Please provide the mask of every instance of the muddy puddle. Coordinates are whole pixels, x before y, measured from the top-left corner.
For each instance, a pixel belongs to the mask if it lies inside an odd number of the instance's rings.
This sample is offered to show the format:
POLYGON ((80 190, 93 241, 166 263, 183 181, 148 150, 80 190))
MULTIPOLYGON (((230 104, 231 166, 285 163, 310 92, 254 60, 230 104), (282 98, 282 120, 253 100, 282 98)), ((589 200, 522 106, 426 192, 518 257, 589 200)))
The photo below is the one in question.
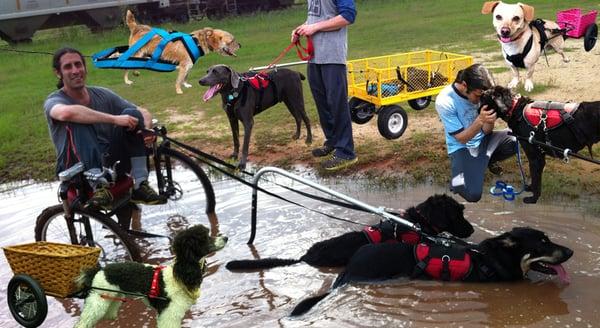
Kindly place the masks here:
MULTIPOLYGON (((476 229, 470 241, 479 241, 517 226, 530 226, 545 231, 553 241, 570 247, 575 253, 565 266, 571 277, 571 284, 562 284, 555 278, 531 273, 525 281, 514 283, 477 284, 398 280, 375 284, 348 285, 335 291, 306 315, 298 318, 291 318, 287 315, 302 298, 327 290, 338 272, 330 269, 317 269, 304 264, 246 273, 231 273, 223 267, 229 260, 277 256, 289 258, 299 258, 312 243, 352 230, 360 229, 360 225, 335 220, 259 192, 257 234, 253 247, 245 244, 250 236, 251 188, 229 179, 213 178, 221 232, 229 237, 229 242, 223 250, 209 258, 209 274, 202 283, 201 297, 188 313, 183 323, 184 327, 393 327, 593 327, 599 325, 600 281, 600 218, 587 214, 580 204, 557 201, 525 206, 519 197, 514 203, 486 194, 478 204, 466 204, 466 215, 476 229)), ((31 184, 0 193, 0 246, 32 242, 35 219, 44 208, 57 203, 56 184, 31 184)), ((424 186, 379 189, 359 179, 318 181, 314 175, 303 171, 303 176, 371 205, 399 209, 415 205, 433 194, 445 192, 442 187, 424 186)), ((270 182, 261 182, 261 186, 311 208, 365 225, 378 223, 379 217, 307 199, 270 182)), ((182 217, 163 218, 145 206, 142 226, 145 230, 170 235, 190 224, 199 223, 208 224, 203 208, 189 209, 195 214, 193 219, 182 217)), ((82 299, 58 299, 48 296, 49 314, 42 327, 71 327, 76 321, 84 304, 82 299)), ((99 327, 155 327, 155 312, 134 300, 124 303, 118 321, 102 323, 99 327)), ((18 327, 6 306, 6 288, 12 273, 2 253, 0 261, 0 327, 18 327)), ((167 238, 139 240, 148 263, 166 262, 171 258, 167 238)), ((287 180, 267 175, 266 179, 311 192, 315 190, 287 180)))

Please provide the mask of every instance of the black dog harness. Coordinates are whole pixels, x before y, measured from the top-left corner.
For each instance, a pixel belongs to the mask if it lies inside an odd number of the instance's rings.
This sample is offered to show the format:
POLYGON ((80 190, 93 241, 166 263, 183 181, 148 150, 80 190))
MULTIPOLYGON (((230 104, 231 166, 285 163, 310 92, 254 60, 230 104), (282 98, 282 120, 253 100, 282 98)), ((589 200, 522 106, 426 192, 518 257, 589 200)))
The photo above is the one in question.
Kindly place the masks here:
MULTIPOLYGON (((514 55, 508 55, 505 51, 506 59, 516 67, 521 68, 525 68, 524 59, 528 54, 532 47, 533 43, 533 33, 528 40, 522 52, 514 55)), ((530 28, 535 28, 539 31, 540 37, 540 42, 539 42, 541 50, 545 50, 544 49, 549 39, 548 38, 545 31, 545 22, 541 19, 537 19, 529 23, 530 28)))

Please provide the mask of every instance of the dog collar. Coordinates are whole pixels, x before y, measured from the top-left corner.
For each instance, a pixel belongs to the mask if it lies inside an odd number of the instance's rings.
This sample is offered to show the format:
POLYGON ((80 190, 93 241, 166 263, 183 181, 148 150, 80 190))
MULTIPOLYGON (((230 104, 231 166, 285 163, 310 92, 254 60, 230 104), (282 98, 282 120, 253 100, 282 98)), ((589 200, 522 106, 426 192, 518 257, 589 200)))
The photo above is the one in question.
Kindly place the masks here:
MULTIPOLYGON (((523 36, 526 30, 525 29, 514 38, 511 38, 511 42, 517 41, 519 39, 523 36)), ((498 33, 497 35, 498 39, 501 39, 501 37, 498 33)))
POLYGON ((158 266, 156 267, 155 267, 153 276, 149 293, 146 295, 150 298, 158 298, 159 294, 159 283, 160 273, 165 266, 158 266))
POLYGON ((516 108, 517 104, 521 97, 520 95, 516 95, 513 99, 512 105, 507 114, 506 118, 507 120, 511 118, 512 114, 516 108))

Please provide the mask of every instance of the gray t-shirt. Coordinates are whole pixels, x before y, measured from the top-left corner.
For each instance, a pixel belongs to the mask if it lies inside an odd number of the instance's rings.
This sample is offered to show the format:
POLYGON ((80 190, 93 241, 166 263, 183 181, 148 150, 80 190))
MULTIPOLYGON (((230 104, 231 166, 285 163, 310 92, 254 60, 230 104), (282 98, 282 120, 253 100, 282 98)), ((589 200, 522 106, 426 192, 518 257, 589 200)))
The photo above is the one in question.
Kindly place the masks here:
MULTIPOLYGON (((315 33, 312 37, 314 49, 314 56, 309 62, 319 64, 346 64, 347 56, 347 27, 343 27, 333 31, 322 31, 315 33)), ((336 4, 334 0, 308 0, 308 15, 307 24, 311 24, 329 19, 339 14, 336 4)))
MULTIPOLYGON (((44 103, 44 108, 45 114, 48 124, 49 132, 57 154, 58 163, 63 163, 68 152, 68 148, 67 131, 66 126, 68 122, 59 121, 54 119, 50 116, 50 111, 56 104, 71 105, 77 105, 78 103, 61 90, 56 90, 47 97, 44 103)), ((90 98, 90 104, 86 107, 102 112, 115 115, 121 114, 124 109, 137 107, 136 105, 126 100, 107 88, 99 87, 87 87, 90 98)), ((105 148, 108 144, 111 137, 114 125, 106 123, 92 124, 96 132, 97 142, 101 149, 105 148)))

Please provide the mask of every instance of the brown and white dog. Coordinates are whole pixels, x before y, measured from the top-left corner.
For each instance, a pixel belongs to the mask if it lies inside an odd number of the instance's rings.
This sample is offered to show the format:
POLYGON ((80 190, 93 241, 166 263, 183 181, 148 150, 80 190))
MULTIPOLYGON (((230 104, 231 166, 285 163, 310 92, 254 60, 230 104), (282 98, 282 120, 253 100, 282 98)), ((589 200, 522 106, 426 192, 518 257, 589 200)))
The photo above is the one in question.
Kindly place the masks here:
MULTIPOLYGON (((235 56, 235 53, 241 46, 231 33, 221 30, 208 27, 189 33, 198 41, 198 47, 206 54, 210 52, 215 52, 225 56, 235 56)), ((185 48, 184 44, 180 41, 175 42, 169 42, 164 48, 160 58, 167 61, 173 62, 178 64, 178 74, 175 85, 176 93, 182 94, 182 85, 189 89, 192 85, 187 82, 187 76, 194 64, 185 48)), ((129 47, 134 44, 147 33, 151 30, 150 26, 137 23, 132 12, 128 10, 125 21, 130 31, 129 42, 129 47)), ((140 57, 152 56, 156 46, 162 41, 161 37, 157 35, 152 38, 147 44, 143 46, 135 56, 140 57)), ((129 85, 133 83, 128 76, 129 71, 126 70, 124 76, 125 83, 129 85)))
POLYGON ((527 92, 533 90, 534 86, 532 78, 536 64, 544 48, 549 46, 562 56, 563 62, 569 62, 569 60, 563 51, 564 39, 559 31, 559 27, 557 23, 549 20, 541 20, 544 24, 542 29, 543 34, 531 24, 534 22, 534 7, 522 3, 512 4, 508 4, 501 1, 488 1, 483 4, 481 11, 483 15, 492 13, 493 19, 493 25, 496 31, 502 49, 503 55, 512 72, 513 76, 507 87, 513 89, 519 84, 519 68, 525 68, 527 72, 524 87, 527 92))

